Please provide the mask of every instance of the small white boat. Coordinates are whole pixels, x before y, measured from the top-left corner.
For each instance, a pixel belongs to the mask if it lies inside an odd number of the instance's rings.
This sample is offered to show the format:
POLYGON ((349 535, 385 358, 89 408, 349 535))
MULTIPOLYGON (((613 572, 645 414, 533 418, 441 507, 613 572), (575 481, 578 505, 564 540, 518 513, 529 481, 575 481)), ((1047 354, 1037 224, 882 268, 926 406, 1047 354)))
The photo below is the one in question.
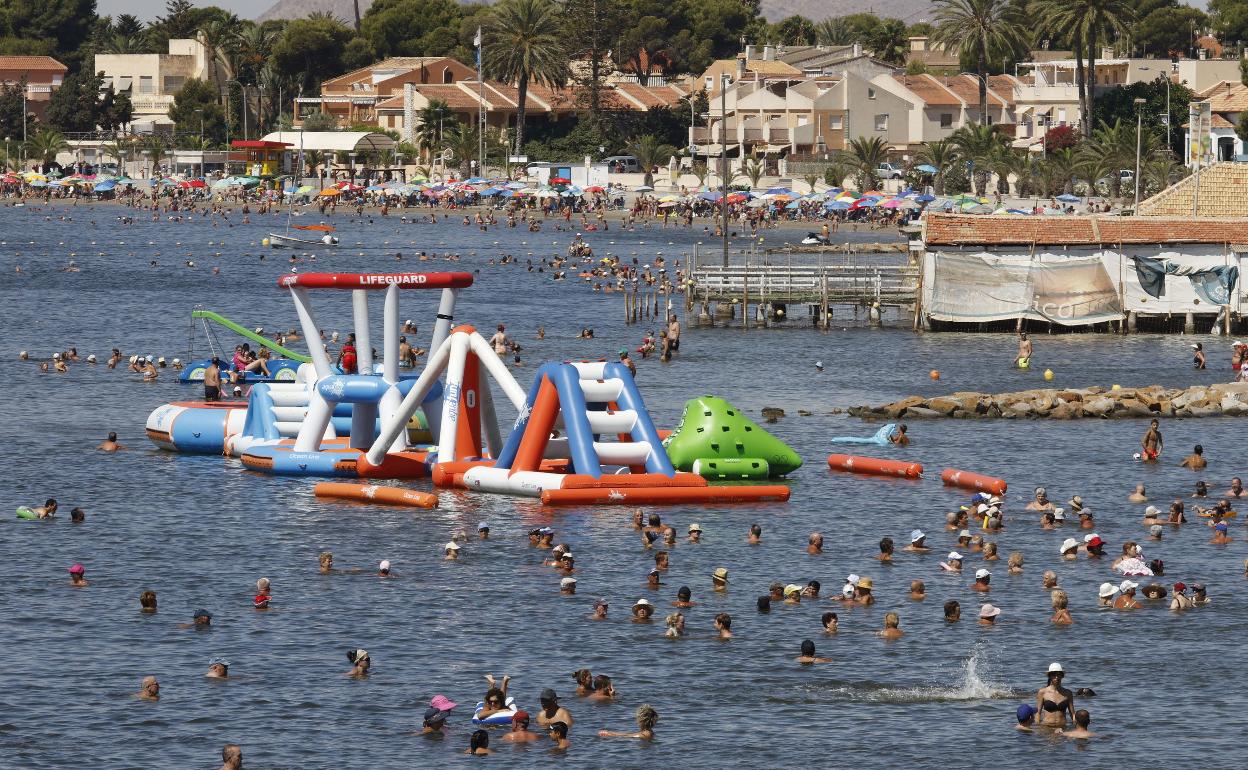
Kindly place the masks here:
POLYGON ((270 248, 312 248, 335 247, 339 244, 339 238, 329 233, 318 239, 299 238, 287 235, 269 233, 268 239, 270 248))

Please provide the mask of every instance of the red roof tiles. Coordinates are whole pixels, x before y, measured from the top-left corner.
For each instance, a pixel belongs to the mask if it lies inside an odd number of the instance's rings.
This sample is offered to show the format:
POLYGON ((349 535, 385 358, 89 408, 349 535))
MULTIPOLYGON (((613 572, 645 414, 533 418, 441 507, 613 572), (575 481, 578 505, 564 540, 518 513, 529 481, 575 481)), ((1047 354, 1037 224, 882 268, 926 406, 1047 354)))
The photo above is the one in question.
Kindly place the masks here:
POLYGON ((924 218, 923 236, 927 246, 1063 245, 1068 246, 1111 244, 1196 243, 1223 244, 1244 242, 1248 236, 1248 219, 1232 219, 1090 216, 958 215, 929 213, 924 218))

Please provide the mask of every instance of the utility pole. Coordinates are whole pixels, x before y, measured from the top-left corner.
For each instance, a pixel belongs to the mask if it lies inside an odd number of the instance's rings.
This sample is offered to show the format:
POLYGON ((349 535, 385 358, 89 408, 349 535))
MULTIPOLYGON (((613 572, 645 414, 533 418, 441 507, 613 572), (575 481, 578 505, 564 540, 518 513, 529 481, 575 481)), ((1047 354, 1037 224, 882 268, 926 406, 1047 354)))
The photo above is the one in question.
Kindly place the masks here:
POLYGON ((1140 200, 1141 149, 1142 145, 1142 110, 1146 100, 1142 98, 1134 98, 1134 104, 1137 110, 1137 141, 1135 165, 1134 180, 1134 203, 1133 214, 1138 216, 1138 208, 1140 200))
POLYGON ((478 27, 474 41, 474 45, 476 49, 476 59, 479 97, 478 112, 478 166, 476 176, 483 176, 485 168, 485 136, 486 122, 484 94, 482 51, 483 47, 482 28, 478 27))
POLYGON ((728 74, 721 74, 720 82, 721 90, 720 98, 721 106, 721 179, 722 191, 721 196, 723 245, 722 264, 725 269, 729 264, 728 208, 728 196, 729 192, 726 145, 727 139, 726 104, 726 91, 729 78, 728 74))

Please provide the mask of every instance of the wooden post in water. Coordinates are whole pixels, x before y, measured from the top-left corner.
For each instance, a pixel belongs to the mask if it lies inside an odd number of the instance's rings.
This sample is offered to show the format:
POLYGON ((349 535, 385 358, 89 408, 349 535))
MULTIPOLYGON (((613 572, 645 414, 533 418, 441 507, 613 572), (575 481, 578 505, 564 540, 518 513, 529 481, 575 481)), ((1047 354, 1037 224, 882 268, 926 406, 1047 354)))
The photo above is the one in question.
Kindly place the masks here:
POLYGON ((625 321, 626 325, 631 324, 631 318, 629 304, 629 294, 627 281, 625 281, 622 287, 622 293, 624 301, 625 317, 625 321))
POLYGON ((749 272, 748 255, 743 255, 744 262, 743 277, 742 309, 743 313, 743 329, 748 331, 750 327, 749 310, 749 272))

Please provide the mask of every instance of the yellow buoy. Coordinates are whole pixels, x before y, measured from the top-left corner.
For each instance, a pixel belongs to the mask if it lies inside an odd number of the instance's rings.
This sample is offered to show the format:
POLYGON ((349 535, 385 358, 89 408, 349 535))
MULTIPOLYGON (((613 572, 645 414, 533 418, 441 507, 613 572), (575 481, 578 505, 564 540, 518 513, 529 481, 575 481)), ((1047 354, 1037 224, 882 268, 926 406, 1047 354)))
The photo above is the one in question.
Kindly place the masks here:
POLYGON ((1118 384, 1113 384, 1110 390, 1117 391, 1121 390, 1121 386, 1118 384))
POLYGON ((262 246, 266 248, 270 246, 270 241, 268 237, 262 239, 261 244, 262 246))
POLYGON ((1046 369, 1043 374, 1045 381, 1050 381, 1054 379, 1054 372, 1050 369, 1046 369))

